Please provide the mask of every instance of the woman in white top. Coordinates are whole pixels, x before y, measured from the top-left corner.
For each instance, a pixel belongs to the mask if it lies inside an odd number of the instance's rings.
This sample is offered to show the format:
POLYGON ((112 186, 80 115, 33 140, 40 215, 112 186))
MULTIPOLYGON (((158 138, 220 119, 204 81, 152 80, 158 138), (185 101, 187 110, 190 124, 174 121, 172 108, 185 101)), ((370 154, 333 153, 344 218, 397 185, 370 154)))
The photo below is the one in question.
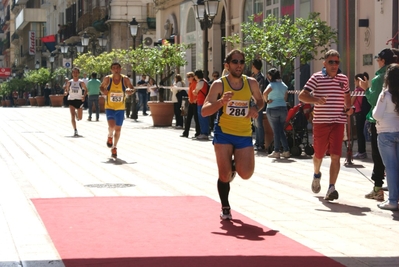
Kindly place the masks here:
POLYGON ((399 107, 399 64, 392 64, 387 67, 385 75, 384 87, 377 101, 377 103, 373 111, 373 116, 376 121, 377 136, 378 146, 383 162, 385 166, 387 183, 388 183, 389 196, 388 200, 378 205, 379 208, 389 210, 398 210, 399 188, 399 107))
POLYGON ((175 77, 175 83, 174 81, 173 86, 171 89, 172 93, 172 97, 171 100, 174 104, 174 113, 175 117, 176 125, 175 125, 177 129, 182 129, 183 127, 183 118, 181 114, 182 97, 182 93, 184 90, 180 88, 185 86, 183 82, 180 74, 176 74, 175 77))
POLYGON ((148 83, 150 95, 150 101, 157 101, 158 89, 155 85, 155 80, 152 78, 150 78, 148 83))

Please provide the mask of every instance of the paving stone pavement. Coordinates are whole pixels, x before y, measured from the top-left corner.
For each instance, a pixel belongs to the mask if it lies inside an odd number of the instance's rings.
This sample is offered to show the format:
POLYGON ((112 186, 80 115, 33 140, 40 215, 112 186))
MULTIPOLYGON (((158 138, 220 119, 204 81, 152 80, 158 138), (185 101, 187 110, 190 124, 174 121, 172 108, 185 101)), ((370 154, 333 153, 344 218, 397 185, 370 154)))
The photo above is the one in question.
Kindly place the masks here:
MULTIPOLYGON (((80 137, 74 137, 68 108, 37 107, 0 108, 0 266, 63 266, 50 238, 30 199, 35 198, 82 197, 95 196, 206 196, 219 202, 216 186, 217 171, 212 143, 208 141, 198 141, 178 136, 183 132, 172 127, 153 128, 151 116, 139 116, 138 123, 129 119, 125 120, 118 148, 118 157, 116 161, 110 158, 110 149, 106 147, 107 125, 104 114, 100 115, 100 122, 87 121, 87 110, 82 121, 77 122, 80 137)), ((373 185, 370 179, 372 167, 371 159, 354 160, 355 166, 343 167, 344 156, 341 160, 341 169, 336 187, 340 194, 339 200, 331 203, 322 200, 327 190, 329 158, 325 158, 322 167, 323 177, 321 182, 322 188, 320 194, 313 194, 310 188, 313 168, 311 156, 276 160, 268 158, 266 153, 256 152, 255 174, 247 182, 237 177, 231 185, 230 203, 234 212, 238 212, 311 248, 347 266, 359 267, 368 266, 399 266, 399 212, 384 211, 379 209, 376 201, 365 199, 363 195, 370 191, 373 185)), ((219 210, 211 210, 215 215, 215 220, 219 220, 219 210)))

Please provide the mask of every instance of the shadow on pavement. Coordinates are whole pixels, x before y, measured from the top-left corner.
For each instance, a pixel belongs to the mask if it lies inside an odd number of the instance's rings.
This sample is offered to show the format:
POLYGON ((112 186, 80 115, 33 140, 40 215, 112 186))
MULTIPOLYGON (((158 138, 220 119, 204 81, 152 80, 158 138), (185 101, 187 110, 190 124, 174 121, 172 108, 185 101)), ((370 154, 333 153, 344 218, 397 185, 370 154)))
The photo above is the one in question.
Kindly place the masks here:
POLYGON ((130 162, 130 163, 126 161, 119 158, 112 158, 112 157, 108 159, 109 160, 101 163, 110 164, 118 165, 131 164, 135 164, 138 162, 130 162))
POLYGON ((346 213, 357 216, 365 216, 367 212, 371 212, 371 209, 368 207, 361 207, 353 206, 345 204, 342 204, 338 202, 331 202, 324 199, 324 197, 317 197, 322 204, 326 207, 330 209, 328 210, 317 209, 315 210, 322 211, 332 212, 341 213, 346 213))

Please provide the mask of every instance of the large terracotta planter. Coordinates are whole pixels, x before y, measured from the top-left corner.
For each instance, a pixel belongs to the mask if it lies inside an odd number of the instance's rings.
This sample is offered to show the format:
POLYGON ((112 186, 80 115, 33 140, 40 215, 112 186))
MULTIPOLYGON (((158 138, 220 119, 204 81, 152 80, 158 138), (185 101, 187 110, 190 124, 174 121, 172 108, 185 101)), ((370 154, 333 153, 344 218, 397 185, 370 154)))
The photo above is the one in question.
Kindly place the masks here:
POLYGON ((29 97, 29 102, 31 106, 37 106, 37 102, 35 98, 36 97, 29 97))
POLYGON ((50 97, 51 106, 54 107, 62 107, 63 103, 63 101, 64 95, 58 94, 56 95, 52 95, 48 96, 50 97))
POLYGON ((4 105, 5 103, 4 107, 11 107, 11 101, 9 100, 5 100, 5 101, 4 105))
POLYGON ((37 106, 44 106, 45 101, 44 96, 37 96, 35 97, 37 104, 37 106))
POLYGON ((18 98, 17 101, 17 106, 22 106, 26 105, 26 100, 23 98, 18 98))
POLYGON ((149 107, 151 112, 151 116, 153 120, 153 125, 157 127, 164 127, 171 126, 172 124, 173 119, 174 115, 174 103, 169 101, 163 102, 148 101, 148 105, 149 107))

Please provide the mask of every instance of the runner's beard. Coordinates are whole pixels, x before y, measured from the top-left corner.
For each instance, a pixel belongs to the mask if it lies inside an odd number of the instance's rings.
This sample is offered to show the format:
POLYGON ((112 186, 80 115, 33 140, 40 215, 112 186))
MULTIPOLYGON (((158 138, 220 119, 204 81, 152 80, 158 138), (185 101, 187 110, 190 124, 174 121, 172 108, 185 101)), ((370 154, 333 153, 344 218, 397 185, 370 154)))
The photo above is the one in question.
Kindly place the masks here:
POLYGON ((239 73, 238 75, 237 72, 234 71, 235 72, 230 72, 229 74, 233 76, 235 78, 241 78, 243 73, 243 71, 239 71, 238 73, 239 73))

